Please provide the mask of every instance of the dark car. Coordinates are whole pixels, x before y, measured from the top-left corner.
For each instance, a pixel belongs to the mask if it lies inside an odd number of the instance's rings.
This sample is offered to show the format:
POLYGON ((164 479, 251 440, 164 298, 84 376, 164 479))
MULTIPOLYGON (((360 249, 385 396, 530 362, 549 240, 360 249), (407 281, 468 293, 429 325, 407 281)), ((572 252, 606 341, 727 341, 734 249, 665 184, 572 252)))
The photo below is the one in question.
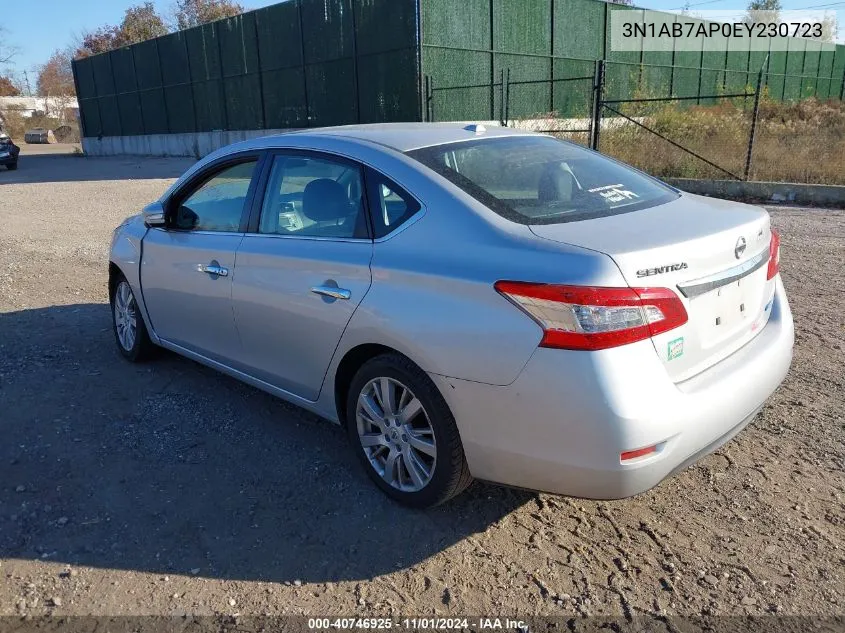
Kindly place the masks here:
POLYGON ((0 133, 0 166, 5 166, 10 170, 17 170, 20 148, 14 144, 8 136, 1 132, 0 133))

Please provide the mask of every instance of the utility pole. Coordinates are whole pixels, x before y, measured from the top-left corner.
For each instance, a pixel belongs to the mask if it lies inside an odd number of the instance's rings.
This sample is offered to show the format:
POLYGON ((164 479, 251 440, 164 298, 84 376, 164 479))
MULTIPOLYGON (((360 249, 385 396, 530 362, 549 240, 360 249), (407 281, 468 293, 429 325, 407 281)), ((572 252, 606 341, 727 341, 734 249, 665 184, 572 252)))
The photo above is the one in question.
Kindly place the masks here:
POLYGON ((31 97, 32 93, 27 70, 24 70, 23 72, 25 79, 25 83, 27 96, 31 97))

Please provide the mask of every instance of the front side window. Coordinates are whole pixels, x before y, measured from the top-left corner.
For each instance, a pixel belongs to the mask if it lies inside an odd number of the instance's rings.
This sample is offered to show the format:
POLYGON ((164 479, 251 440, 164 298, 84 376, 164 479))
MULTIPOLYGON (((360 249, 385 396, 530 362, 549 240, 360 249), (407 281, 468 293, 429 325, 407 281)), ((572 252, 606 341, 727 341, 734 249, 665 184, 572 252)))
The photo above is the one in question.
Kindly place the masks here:
POLYGON ((259 225, 259 233, 311 237, 338 238, 368 238, 368 232, 363 200, 363 180, 360 166, 328 158, 294 155, 279 155, 274 158, 263 203, 259 225))
POLYGON ((251 182, 258 161, 254 159, 227 167, 216 174, 185 198, 178 207, 172 220, 171 227, 182 230, 194 230, 228 232, 238 232, 251 182))
POLYGON ((622 164, 573 144, 542 136, 514 136, 446 144, 410 151, 409 155, 446 178, 494 211, 512 221, 523 224, 551 224, 596 218, 652 207, 675 199, 679 196, 670 188, 622 164))

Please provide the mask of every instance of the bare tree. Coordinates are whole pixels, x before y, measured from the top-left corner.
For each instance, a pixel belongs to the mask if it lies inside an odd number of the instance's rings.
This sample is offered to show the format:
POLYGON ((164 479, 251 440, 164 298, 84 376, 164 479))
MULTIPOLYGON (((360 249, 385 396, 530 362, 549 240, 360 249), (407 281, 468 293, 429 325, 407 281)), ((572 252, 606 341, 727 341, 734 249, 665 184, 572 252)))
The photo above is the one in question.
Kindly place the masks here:
POLYGON ((189 28, 224 18, 232 17, 244 13, 244 7, 235 0, 176 0, 174 11, 174 20, 176 28, 180 30, 189 28))
POLYGON ((0 26, 0 64, 5 65, 11 63, 13 59, 19 52, 19 48, 15 46, 8 44, 7 30, 0 26))

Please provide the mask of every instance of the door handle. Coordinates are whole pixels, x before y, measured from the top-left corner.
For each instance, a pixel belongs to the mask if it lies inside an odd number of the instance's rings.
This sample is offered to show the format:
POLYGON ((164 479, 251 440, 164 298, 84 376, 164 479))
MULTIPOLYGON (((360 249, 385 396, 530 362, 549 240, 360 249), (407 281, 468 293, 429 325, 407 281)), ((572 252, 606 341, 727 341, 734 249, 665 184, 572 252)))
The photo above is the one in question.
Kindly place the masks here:
POLYGON ((228 276, 229 272, 230 271, 226 268, 214 263, 206 265, 204 264, 197 264, 197 271, 205 273, 216 276, 224 277, 228 276))
POLYGON ((335 286, 316 286, 311 288, 311 292, 320 295, 335 299, 348 300, 351 298, 351 291, 346 289, 339 288, 335 286))

